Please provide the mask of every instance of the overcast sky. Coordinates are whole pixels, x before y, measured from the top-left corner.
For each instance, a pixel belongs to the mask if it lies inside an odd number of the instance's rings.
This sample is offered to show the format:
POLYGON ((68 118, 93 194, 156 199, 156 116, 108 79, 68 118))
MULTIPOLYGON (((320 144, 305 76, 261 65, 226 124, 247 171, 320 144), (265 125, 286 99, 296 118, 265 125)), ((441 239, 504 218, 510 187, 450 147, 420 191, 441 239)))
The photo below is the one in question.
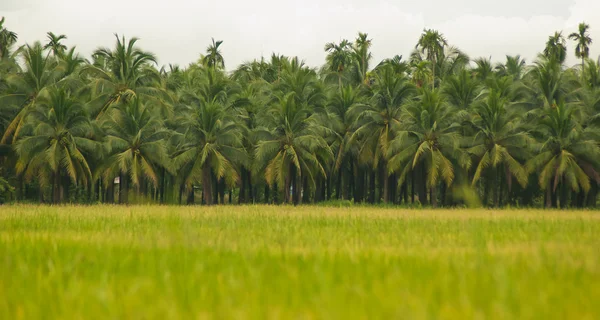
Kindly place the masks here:
MULTIPOLYGON (((548 36, 558 30, 564 30, 565 35, 575 31, 580 20, 591 24, 591 36, 600 44, 600 0, 430 0, 426 1, 340 0, 304 0, 300 1, 278 0, 219 0, 213 1, 187 0, 0 0, 0 16, 6 16, 5 26, 19 35, 20 43, 44 40, 46 31, 68 35, 67 46, 77 45, 78 51, 87 56, 99 46, 114 47, 114 33, 140 37, 140 47, 158 54, 160 65, 175 63, 184 66, 196 60, 210 42, 211 36, 225 41, 222 48, 228 70, 244 61, 269 55, 273 52, 303 58, 310 66, 320 66, 324 60, 324 43, 347 38, 353 41, 358 31, 367 32, 373 41, 374 64, 384 58, 399 54, 408 57, 423 28, 434 28, 442 32, 451 44, 459 47, 472 57, 491 57, 495 61, 504 60, 505 55, 521 54, 530 63, 543 48, 548 36)), ((569 41, 569 63, 574 65, 573 43, 569 41)), ((600 54, 600 45, 594 44, 590 55, 595 58, 600 54)))

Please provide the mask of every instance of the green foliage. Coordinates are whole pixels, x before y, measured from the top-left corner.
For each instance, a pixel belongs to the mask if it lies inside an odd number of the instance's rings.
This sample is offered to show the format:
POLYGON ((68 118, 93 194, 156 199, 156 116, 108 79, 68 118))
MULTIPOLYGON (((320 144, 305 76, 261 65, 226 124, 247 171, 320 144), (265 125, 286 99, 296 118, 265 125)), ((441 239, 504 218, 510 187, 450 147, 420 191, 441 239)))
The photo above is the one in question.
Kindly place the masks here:
POLYGON ((588 25, 584 23, 568 38, 576 42, 575 55, 583 60, 581 67, 566 67, 567 43, 561 30, 550 36, 542 53, 529 65, 519 56, 507 56, 505 62, 494 64, 490 58, 471 59, 437 30, 424 30, 408 60, 398 54, 373 64, 373 39, 360 31, 352 42, 346 39, 325 44, 325 64, 319 69, 309 68, 300 58, 275 55, 243 63, 230 72, 226 68, 222 40, 212 40, 197 62, 184 67, 170 65, 158 68, 156 55, 141 49, 139 39, 115 35, 114 48, 99 47, 88 61, 62 43, 66 36, 48 32, 45 46, 37 42, 12 50, 18 37, 0 21, 0 155, 6 179, 15 185, 16 201, 68 202, 128 202, 128 194, 134 191, 131 200, 159 203, 312 203, 337 201, 402 206, 452 206, 473 205, 477 197, 483 206, 518 206, 595 207, 600 177, 600 69, 597 62, 589 59, 591 39, 588 25))

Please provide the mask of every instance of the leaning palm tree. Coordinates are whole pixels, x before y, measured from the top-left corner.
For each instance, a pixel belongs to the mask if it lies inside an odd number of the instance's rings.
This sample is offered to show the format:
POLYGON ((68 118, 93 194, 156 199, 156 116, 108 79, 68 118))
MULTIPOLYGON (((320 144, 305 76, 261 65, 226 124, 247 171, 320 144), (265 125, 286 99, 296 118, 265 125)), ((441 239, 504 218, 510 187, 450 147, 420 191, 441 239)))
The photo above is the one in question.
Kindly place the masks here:
MULTIPOLYGON (((591 187, 590 179, 593 179, 595 183, 600 183, 600 148, 597 142, 599 137, 597 130, 593 127, 583 128, 575 118, 574 113, 576 109, 569 105, 562 102, 551 108, 544 109, 539 125, 534 129, 534 134, 539 138, 541 143, 536 150, 538 155, 527 161, 527 167, 530 172, 537 171, 539 179, 539 185, 546 193, 546 207, 557 207, 557 191, 560 186, 564 195, 569 190, 576 193, 582 191, 587 194, 591 187)), ((564 197, 562 197, 560 207, 565 207, 564 197)))
POLYGON ((421 35, 415 48, 420 50, 421 53, 426 54, 427 60, 431 62, 432 70, 432 87, 436 86, 435 85, 436 70, 435 70, 437 62, 439 58, 443 53, 444 47, 447 46, 447 41, 442 34, 435 30, 430 29, 426 29, 421 35))
POLYGON ((578 27, 578 32, 571 33, 568 38, 576 42, 576 46, 575 53, 576 57, 581 59, 582 73, 583 77, 585 66, 585 61, 589 56, 589 47, 592 43, 592 40, 590 36, 588 31, 590 27, 587 23, 581 22, 578 27))
POLYGON ((159 115, 143 104, 140 98, 135 98, 127 103, 123 108, 114 108, 109 111, 107 121, 103 122, 103 128, 106 135, 107 150, 108 155, 98 170, 106 184, 110 184, 115 177, 119 176, 120 187, 119 203, 128 203, 128 191, 130 182, 138 193, 143 182, 150 182, 155 188, 159 184, 158 169, 163 168, 170 169, 171 167, 167 151, 166 140, 170 135, 159 115))
POLYGON ((15 148, 19 157, 17 165, 17 173, 25 175, 26 180, 31 181, 35 178, 39 181, 41 187, 52 186, 53 200, 56 204, 63 200, 65 189, 63 177, 68 177, 72 183, 80 183, 86 186, 90 184, 92 177, 88 161, 84 155, 97 149, 97 144, 88 138, 91 131, 91 125, 87 114, 79 100, 64 89, 54 87, 40 97, 39 102, 27 117, 26 136, 18 141, 15 148))
POLYGON ((54 56, 59 57, 67 50, 67 47, 63 44, 61 42, 62 40, 66 40, 67 36, 62 34, 60 35, 56 35, 52 32, 48 32, 47 34, 48 42, 44 47, 44 49, 50 49, 54 55, 54 56))

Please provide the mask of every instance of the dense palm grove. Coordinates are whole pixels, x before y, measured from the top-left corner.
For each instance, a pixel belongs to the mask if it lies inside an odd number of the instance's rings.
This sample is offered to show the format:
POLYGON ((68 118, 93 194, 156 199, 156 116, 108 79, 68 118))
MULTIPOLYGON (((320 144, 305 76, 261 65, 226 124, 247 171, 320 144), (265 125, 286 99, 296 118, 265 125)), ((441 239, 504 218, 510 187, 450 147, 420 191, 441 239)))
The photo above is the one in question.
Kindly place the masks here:
POLYGON ((408 60, 399 55, 374 65, 370 49, 372 40, 361 32, 353 42, 347 40, 326 44, 327 61, 321 69, 308 68, 299 58, 274 55, 245 63, 226 73, 221 41, 213 41, 198 61, 185 68, 171 65, 158 69, 154 54, 141 50, 137 39, 117 36, 114 48, 99 48, 88 61, 62 43, 66 36, 49 33, 47 41, 16 47, 17 34, 5 28, 3 18, 0 24, 0 192, 4 201, 104 203, 137 203, 142 202, 198 204, 235 203, 309 203, 341 199, 357 202, 442 206, 463 205, 468 198, 479 198, 485 206, 595 207, 600 173, 600 64, 589 58, 589 26, 582 22, 578 31, 566 37, 560 31, 549 37, 542 54, 529 66, 520 56, 508 56, 505 63, 493 65, 489 59, 471 59, 434 30, 425 30, 408 60), (581 63, 569 69, 565 65, 570 39, 581 63))

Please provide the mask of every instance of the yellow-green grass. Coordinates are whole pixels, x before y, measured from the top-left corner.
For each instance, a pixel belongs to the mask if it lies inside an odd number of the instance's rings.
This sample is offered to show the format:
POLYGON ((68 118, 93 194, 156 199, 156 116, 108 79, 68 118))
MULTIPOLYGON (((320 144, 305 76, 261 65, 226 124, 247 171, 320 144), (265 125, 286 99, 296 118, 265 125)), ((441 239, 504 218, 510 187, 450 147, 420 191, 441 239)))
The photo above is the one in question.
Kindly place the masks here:
POLYGON ((321 318, 420 319, 600 319, 600 213, 585 211, 402 210, 398 209, 253 206, 234 207, 86 206, 52 207, 19 205, 0 207, 0 319, 133 319, 262 318, 285 319, 321 318))

